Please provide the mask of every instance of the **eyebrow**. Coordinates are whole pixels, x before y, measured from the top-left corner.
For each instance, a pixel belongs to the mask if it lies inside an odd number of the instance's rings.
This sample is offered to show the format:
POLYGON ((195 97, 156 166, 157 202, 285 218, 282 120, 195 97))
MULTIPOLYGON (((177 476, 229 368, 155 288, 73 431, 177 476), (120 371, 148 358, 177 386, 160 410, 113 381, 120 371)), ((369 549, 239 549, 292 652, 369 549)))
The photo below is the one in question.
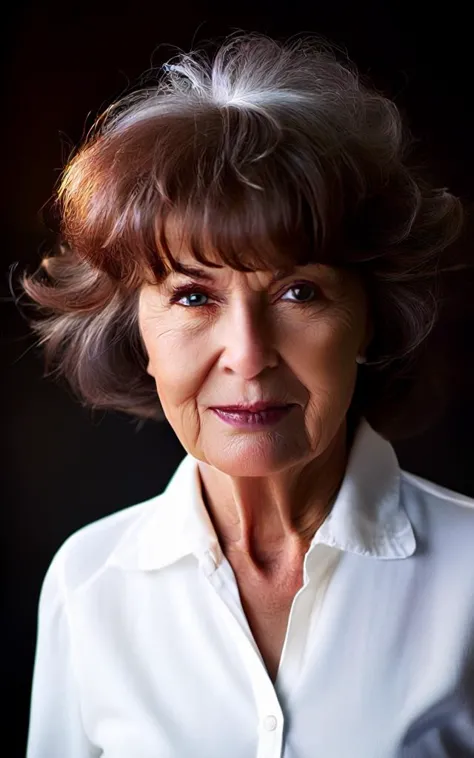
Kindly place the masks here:
MULTIPOLYGON (((182 263, 178 263, 178 269, 175 273, 179 273, 204 281, 215 281, 215 277, 210 272, 203 268, 193 266, 189 266, 182 263)), ((289 269, 281 269, 276 271, 272 278, 271 282, 276 282, 290 275, 295 269, 293 268, 289 269)))
POLYGON ((177 271, 174 271, 171 273, 182 274, 201 280, 214 281, 214 276, 209 272, 206 269, 193 266, 188 266, 182 263, 177 262, 177 271))
MULTIPOLYGON (((319 278, 320 284, 323 288, 338 289, 344 286, 345 277, 343 271, 335 267, 318 263, 308 264, 308 266, 317 268, 313 274, 319 278)), ((176 261, 177 267, 177 271, 172 271, 171 273, 179 274, 180 273, 201 281, 215 283, 215 279, 210 269, 186 264, 176 261)), ((276 283, 290 275, 295 274, 298 267, 290 266, 285 268, 277 269, 270 281, 270 284, 276 283)), ((225 268, 225 266, 220 266, 217 268, 225 268)))

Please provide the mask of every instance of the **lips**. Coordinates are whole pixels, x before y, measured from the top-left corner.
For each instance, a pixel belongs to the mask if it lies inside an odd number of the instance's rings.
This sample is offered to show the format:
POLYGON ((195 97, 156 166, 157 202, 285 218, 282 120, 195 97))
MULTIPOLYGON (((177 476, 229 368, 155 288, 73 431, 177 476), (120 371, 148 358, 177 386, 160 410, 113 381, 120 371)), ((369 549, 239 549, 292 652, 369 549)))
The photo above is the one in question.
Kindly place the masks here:
POLYGON ((295 404, 288 404, 277 407, 264 403, 259 403, 261 410, 246 410, 247 407, 253 408, 258 407, 257 404, 249 406, 237 406, 238 410, 229 410, 222 408, 212 408, 212 412, 228 425, 232 426, 246 432, 255 432, 267 429, 277 424, 290 414, 295 406, 295 404))
POLYGON ((264 411, 281 409, 289 406, 291 404, 275 401, 269 402, 259 402, 248 405, 241 404, 243 405, 218 406, 214 407, 214 410, 219 410, 224 412, 243 413, 256 413, 264 411))

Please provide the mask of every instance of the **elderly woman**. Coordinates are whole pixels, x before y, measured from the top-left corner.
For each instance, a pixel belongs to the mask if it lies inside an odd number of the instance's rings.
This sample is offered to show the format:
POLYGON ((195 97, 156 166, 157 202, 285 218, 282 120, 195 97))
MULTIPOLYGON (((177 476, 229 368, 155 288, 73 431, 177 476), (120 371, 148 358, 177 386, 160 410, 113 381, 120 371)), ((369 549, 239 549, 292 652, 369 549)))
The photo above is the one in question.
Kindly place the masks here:
POLYGON ((309 37, 280 43, 260 34, 237 34, 225 40, 212 57, 199 52, 175 56, 151 87, 134 93, 109 108, 65 170, 58 193, 63 245, 21 284, 46 317, 33 322, 48 355, 87 404, 169 422, 187 453, 163 493, 87 525, 69 537, 54 556, 41 590, 27 758, 369 758, 474 756, 474 512, 472 500, 400 470, 388 432, 392 418, 404 416, 403 376, 411 367, 434 323, 440 257, 459 234, 463 218, 459 201, 445 190, 432 188, 407 166, 399 112, 393 103, 361 83, 355 70, 309 37))

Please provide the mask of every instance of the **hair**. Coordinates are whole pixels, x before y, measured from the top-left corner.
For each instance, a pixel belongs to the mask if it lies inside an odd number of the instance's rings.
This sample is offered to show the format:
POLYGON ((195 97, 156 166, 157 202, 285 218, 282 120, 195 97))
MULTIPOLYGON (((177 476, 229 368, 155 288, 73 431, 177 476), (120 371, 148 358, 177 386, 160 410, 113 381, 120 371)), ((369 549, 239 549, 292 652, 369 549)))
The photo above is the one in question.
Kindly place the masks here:
POLYGON ((423 349, 440 313, 442 254, 460 234, 464 215, 461 202, 444 188, 434 188, 408 160, 413 142, 393 101, 363 82, 354 65, 319 38, 310 35, 281 42, 258 33, 241 33, 225 38, 211 57, 204 49, 178 53, 152 75, 152 81, 114 102, 100 117, 64 169, 54 199, 60 220, 60 243, 32 274, 22 273, 21 284, 39 316, 30 322, 45 351, 47 372, 65 377, 86 406, 119 410, 143 418, 164 419, 153 378, 146 373, 147 357, 137 323, 138 292, 145 281, 160 281, 180 266, 168 244, 165 225, 174 218, 197 261, 209 266, 227 265, 240 271, 269 270, 316 262, 359 271, 367 289, 375 332, 367 353, 368 363, 359 367, 353 404, 381 434, 409 435, 414 420, 408 402, 423 380, 423 349))

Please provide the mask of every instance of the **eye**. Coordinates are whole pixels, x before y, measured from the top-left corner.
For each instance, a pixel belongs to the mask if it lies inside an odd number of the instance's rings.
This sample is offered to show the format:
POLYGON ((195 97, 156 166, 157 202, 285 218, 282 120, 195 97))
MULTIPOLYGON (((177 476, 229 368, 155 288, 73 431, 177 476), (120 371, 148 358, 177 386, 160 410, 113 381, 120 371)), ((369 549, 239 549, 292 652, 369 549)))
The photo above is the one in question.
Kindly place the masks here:
MULTIPOLYGON (((205 306, 209 304, 209 294, 193 285, 185 285, 176 288, 173 292, 171 299, 171 303, 175 303, 188 308, 205 306)), ((317 294, 317 286, 308 282, 296 283, 286 290, 282 299, 289 300, 292 302, 304 304, 315 301, 317 294), (289 293, 294 293, 296 297, 292 298, 285 297, 289 293)))
POLYGON ((189 307, 192 306, 198 306, 207 304, 202 300, 207 301, 207 295, 200 292, 191 292, 193 293, 186 294, 179 298, 178 302, 189 307), (187 300, 187 303, 182 303, 181 300, 187 300))
POLYGON ((171 303, 176 303, 185 307, 193 307, 205 305, 207 304, 208 295, 205 292, 201 291, 194 287, 190 287, 185 285, 186 286, 179 287, 174 290, 171 299, 171 303), (182 302, 187 300, 189 302, 182 302))
POLYGON ((307 282, 303 282, 292 285, 292 287, 285 291, 285 295, 291 292, 296 293, 296 300, 291 299, 292 302, 303 303, 313 301, 316 297, 316 293, 317 289, 316 286, 307 282))

